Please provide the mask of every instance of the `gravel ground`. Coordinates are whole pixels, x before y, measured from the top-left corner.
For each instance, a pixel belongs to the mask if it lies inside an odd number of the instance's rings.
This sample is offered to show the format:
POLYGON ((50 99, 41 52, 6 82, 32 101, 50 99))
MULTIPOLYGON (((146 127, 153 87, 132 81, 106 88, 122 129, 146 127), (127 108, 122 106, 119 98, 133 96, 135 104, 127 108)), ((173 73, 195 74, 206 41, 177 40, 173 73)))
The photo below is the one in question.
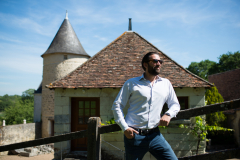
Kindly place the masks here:
POLYGON ((45 154, 32 157, 25 157, 16 155, 12 155, 0 156, 0 160, 53 160, 54 156, 54 153, 49 153, 51 154, 45 154))

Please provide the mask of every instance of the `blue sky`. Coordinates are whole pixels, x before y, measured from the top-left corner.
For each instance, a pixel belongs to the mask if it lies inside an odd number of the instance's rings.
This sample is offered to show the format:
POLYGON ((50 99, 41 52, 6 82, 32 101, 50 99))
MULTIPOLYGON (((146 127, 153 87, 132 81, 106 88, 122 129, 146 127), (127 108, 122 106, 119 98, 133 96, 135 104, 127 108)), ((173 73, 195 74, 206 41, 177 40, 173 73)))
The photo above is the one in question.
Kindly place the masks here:
POLYGON ((132 18, 132 24, 133 30, 142 36, 182 66, 187 67, 192 61, 199 62, 202 60, 208 59, 212 61, 218 61, 219 56, 229 51, 234 52, 240 50, 240 0, 173 0, 171 1, 161 0, 83 0, 17 0, 0 0, 0 86, 0 96, 7 94, 12 95, 17 94, 21 96, 22 92, 30 88, 37 89, 42 79, 42 66, 43 61, 40 56, 46 51, 54 37, 65 17, 66 9, 68 13, 69 20, 85 50, 91 57, 118 37, 128 29, 128 18, 132 18))

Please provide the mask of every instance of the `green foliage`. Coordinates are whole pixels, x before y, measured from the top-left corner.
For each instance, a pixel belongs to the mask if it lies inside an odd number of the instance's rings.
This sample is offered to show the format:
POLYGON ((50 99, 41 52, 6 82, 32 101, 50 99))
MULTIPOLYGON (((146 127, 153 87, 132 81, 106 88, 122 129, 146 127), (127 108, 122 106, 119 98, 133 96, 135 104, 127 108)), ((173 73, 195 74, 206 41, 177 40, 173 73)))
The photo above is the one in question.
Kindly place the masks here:
POLYGON ((29 89, 23 92, 21 97, 23 101, 28 100, 29 100, 33 101, 34 99, 34 89, 29 89))
POLYGON ((209 70, 209 75, 213 74, 227 71, 235 69, 240 68, 240 52, 238 51, 233 53, 231 52, 229 52, 225 54, 222 54, 219 58, 218 56, 219 61, 218 63, 213 65, 209 70))
POLYGON ((225 54, 222 54, 219 58, 218 56, 219 61, 218 63, 208 60, 209 59, 199 62, 191 62, 191 63, 186 69, 204 79, 207 80, 208 75, 219 73, 235 69, 240 68, 240 52, 239 51, 232 53, 233 52, 229 52, 225 54))
POLYGON ((216 126, 208 126, 207 124, 206 129, 209 131, 235 131, 232 129, 230 129, 222 127, 216 126))
POLYGON ((10 106, 6 108, 5 107, 4 116, 0 118, 2 119, 0 120, 6 120, 6 124, 8 125, 17 124, 22 124, 24 119, 26 119, 26 122, 29 123, 33 122, 33 116, 34 106, 34 102, 29 100, 24 100, 26 101, 19 100, 14 106, 10 106))
POLYGON ((0 96, 0 112, 3 111, 4 111, 4 109, 15 104, 21 97, 21 96, 16 95, 10 96, 7 94, 3 96, 0 96))
POLYGON ((183 124, 180 124, 179 127, 182 128, 186 128, 190 127, 191 129, 191 133, 195 135, 198 139, 197 149, 197 153, 195 154, 198 154, 198 150, 200 145, 200 141, 207 140, 206 138, 208 133, 210 132, 212 135, 212 131, 216 132, 221 131, 233 132, 233 129, 230 129, 217 126, 211 126, 207 125, 205 121, 199 116, 195 117, 195 119, 196 123, 192 126, 187 126, 183 124))
MULTIPOLYGON (((213 126, 219 126, 221 127, 225 125, 226 124, 226 120, 227 120, 225 115, 221 112, 214 112, 216 113, 211 113, 206 115, 206 120, 208 125, 213 126)), ((220 93, 218 91, 216 87, 217 86, 214 86, 207 90, 207 93, 206 91, 205 96, 206 104, 209 105, 213 104, 218 103, 224 102, 224 100, 220 93)))
POLYGON ((1 104, 5 105, 4 107, 4 113, 0 118, 1 122, 3 120, 6 120, 6 124, 8 125, 17 124, 22 124, 24 119, 26 119, 26 122, 29 123, 33 122, 34 103, 34 94, 33 96, 34 90, 32 89, 28 89, 22 93, 22 96, 16 96, 18 95, 12 96, 4 95, 1 100, 2 101, 6 102, 1 104))
POLYGON ((217 103, 224 102, 224 100, 220 93, 219 93, 217 88, 215 87, 217 86, 214 86, 212 87, 206 91, 205 96, 205 100, 207 103, 205 104, 209 105, 217 103))
POLYGON ((186 69, 202 78, 206 80, 207 80, 207 76, 210 74, 208 73, 210 68, 217 63, 213 61, 211 61, 207 59, 207 60, 202 61, 198 63, 199 62, 191 62, 191 63, 186 69))
POLYGON ((211 144, 214 145, 231 145, 236 143, 236 141, 234 135, 234 130, 221 127, 213 126, 207 126, 209 127, 208 130, 207 138, 210 139, 211 139, 211 144))
POLYGON ((113 118, 108 121, 105 122, 108 124, 115 124, 116 123, 114 118, 113 118))

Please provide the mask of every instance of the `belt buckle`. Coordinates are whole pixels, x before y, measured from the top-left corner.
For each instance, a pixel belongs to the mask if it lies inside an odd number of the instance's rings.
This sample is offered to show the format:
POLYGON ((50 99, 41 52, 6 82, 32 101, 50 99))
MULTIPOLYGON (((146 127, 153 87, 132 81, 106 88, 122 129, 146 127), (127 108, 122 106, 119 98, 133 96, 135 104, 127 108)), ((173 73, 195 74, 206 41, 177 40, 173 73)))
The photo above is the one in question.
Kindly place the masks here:
POLYGON ((142 135, 146 135, 150 132, 149 131, 147 128, 146 130, 142 130, 142 134, 141 132, 142 135))

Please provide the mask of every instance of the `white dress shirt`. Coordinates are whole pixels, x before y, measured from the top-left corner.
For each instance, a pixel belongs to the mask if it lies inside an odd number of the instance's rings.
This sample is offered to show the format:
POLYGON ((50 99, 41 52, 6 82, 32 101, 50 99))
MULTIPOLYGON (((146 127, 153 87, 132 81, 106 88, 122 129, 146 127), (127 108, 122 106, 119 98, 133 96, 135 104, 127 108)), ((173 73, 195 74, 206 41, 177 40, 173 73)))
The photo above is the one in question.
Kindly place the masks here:
POLYGON ((173 88, 169 80, 158 76, 156 80, 152 83, 152 86, 150 81, 145 79, 143 74, 142 76, 130 79, 126 81, 117 96, 113 104, 112 109, 116 123, 120 126, 124 132, 129 126, 134 127, 140 129, 151 129, 157 127, 159 123, 161 118, 160 114, 162 110, 165 101, 168 105, 169 111, 165 112, 170 114, 171 118, 176 116, 180 109, 179 103, 173 88), (126 105, 128 100, 130 105, 126 116, 124 120, 123 109, 126 105))

